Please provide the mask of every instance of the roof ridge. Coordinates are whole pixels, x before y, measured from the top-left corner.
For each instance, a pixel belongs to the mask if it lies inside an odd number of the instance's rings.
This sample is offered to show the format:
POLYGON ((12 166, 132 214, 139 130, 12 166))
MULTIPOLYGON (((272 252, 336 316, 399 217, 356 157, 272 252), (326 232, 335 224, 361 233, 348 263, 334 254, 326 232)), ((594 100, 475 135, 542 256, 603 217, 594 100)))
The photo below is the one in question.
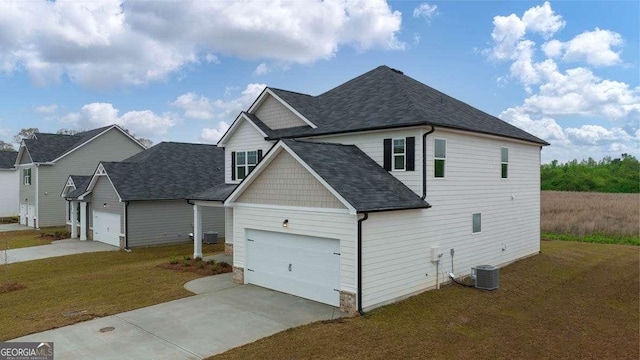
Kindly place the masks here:
POLYGON ((295 91, 288 90, 274 87, 268 87, 270 86, 266 87, 272 90, 282 91, 294 94, 306 96, 313 97, 315 98, 316 96, 308 94, 295 91))
POLYGON ((377 67, 360 75, 345 82, 339 85, 320 94, 316 97, 322 97, 322 96, 340 88, 344 87, 349 84, 358 80, 363 77, 368 76, 370 73, 384 69, 392 70, 389 66, 385 65, 381 65, 377 67))

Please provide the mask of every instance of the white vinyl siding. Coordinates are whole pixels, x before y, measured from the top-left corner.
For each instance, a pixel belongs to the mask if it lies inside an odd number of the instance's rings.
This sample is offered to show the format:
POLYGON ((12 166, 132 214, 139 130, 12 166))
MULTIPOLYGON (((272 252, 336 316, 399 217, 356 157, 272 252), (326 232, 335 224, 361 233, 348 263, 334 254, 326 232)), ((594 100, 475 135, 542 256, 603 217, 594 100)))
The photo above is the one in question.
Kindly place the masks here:
MULTIPOLYGON (((496 156, 496 148, 504 144, 504 139, 493 139, 462 133, 437 130, 434 134, 427 137, 427 149, 434 149, 434 138, 447 138, 447 181, 432 181, 427 183, 427 200, 433 207, 429 209, 372 213, 363 224, 363 304, 365 311, 436 286, 436 265, 430 261, 430 247, 438 247, 443 254, 440 264, 440 282, 447 281, 452 262, 450 249, 454 249, 454 271, 457 276, 469 274, 472 266, 484 264, 498 266, 540 252, 540 147, 515 141, 509 144, 511 168, 508 182, 501 181, 495 172, 502 160, 496 156), (472 234, 472 217, 474 213, 482 213, 481 232, 472 234)), ((434 174, 434 154, 431 150, 427 155, 427 174, 434 174)))
POLYGON ((325 136, 306 139, 310 141, 337 143, 355 145, 366 154, 383 167, 384 163, 384 153, 383 140, 387 138, 398 139, 404 139, 408 137, 415 137, 415 171, 391 171, 390 174, 397 178, 418 195, 422 195, 422 134, 429 129, 417 129, 391 130, 352 134, 325 136))
POLYGON ((132 156, 143 150, 140 146, 116 129, 111 130, 59 160, 54 166, 39 166, 37 180, 35 175, 33 181, 39 181, 38 187, 39 195, 39 226, 53 226, 65 224, 64 199, 59 196, 61 191, 70 175, 92 175, 100 161, 119 161, 132 156))
MULTIPOLYGON (((124 235, 124 208, 125 204, 120 202, 117 194, 107 176, 99 176, 92 192, 92 199, 90 205, 92 209, 92 217, 94 212, 108 213, 120 215, 121 222, 120 233, 124 235)), ((92 220, 90 226, 94 225, 92 220)))
POLYGON ((279 232, 340 240, 340 274, 341 290, 355 292, 356 288, 355 256, 356 234, 356 215, 308 211, 293 208, 289 209, 263 207, 251 207, 236 205, 234 209, 234 258, 234 266, 245 268, 245 252, 246 236, 248 229, 279 232), (285 218, 289 220, 287 229, 281 226, 285 218))
POLYGON ((20 178, 21 172, 18 170, 0 170, 0 217, 18 215, 20 210, 19 209, 20 200, 19 195, 20 183, 20 178))
POLYGON ((232 180, 231 173, 236 170, 232 167, 231 156, 232 152, 255 151, 262 150, 265 155, 273 144, 273 142, 265 141, 263 136, 246 120, 240 120, 241 122, 235 131, 225 144, 225 183, 239 183, 240 179, 232 180))
POLYGON ((284 105, 270 95, 267 95, 265 99, 260 106, 255 112, 255 115, 271 129, 278 129, 309 125, 307 124, 284 105))

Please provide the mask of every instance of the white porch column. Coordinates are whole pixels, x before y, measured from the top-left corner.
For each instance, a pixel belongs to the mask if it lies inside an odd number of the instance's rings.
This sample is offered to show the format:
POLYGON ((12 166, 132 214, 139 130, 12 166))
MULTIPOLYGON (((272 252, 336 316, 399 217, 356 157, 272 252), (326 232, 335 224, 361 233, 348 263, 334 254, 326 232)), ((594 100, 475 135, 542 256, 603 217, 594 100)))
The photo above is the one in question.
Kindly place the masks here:
POLYGON ((71 238, 73 239, 77 238, 78 234, 77 233, 77 202, 73 201, 70 202, 71 210, 71 238))
POLYGON ((87 203, 85 202, 80 202, 80 240, 86 241, 87 239, 88 220, 87 217, 87 203))
POLYGON ((193 241, 194 245, 194 253, 193 257, 195 258, 202 257, 202 209, 197 205, 193 205, 194 217, 193 241))

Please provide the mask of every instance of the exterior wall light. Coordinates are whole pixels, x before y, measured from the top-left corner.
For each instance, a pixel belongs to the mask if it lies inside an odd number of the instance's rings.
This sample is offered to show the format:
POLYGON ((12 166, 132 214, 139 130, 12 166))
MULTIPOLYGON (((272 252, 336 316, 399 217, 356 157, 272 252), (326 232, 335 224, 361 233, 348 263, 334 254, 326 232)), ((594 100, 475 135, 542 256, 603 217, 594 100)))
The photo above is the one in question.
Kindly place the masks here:
POLYGON ((103 208, 105 208, 109 205, 107 203, 103 203, 103 208))
POLYGON ((289 220, 287 219, 286 218, 283 222, 282 226, 286 228, 287 227, 288 227, 289 220))

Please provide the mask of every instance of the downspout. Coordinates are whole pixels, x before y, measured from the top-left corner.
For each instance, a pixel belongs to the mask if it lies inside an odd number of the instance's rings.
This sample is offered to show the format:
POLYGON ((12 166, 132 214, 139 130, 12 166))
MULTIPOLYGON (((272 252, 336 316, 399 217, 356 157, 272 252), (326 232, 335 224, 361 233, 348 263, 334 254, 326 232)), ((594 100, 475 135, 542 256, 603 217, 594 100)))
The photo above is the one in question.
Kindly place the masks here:
POLYGON ((369 213, 365 212, 363 218, 359 219, 357 225, 357 256, 358 260, 357 279, 358 284, 357 295, 357 310, 360 315, 365 315, 362 306, 362 223, 368 219, 368 214, 369 213))
POLYGON ((124 246, 125 251, 130 251, 128 245, 128 221, 128 211, 129 201, 126 201, 125 204, 125 247, 124 246))
POLYGON ((427 199, 426 198, 427 192, 427 185, 426 154, 427 156, 426 140, 427 136, 435 131, 435 129, 432 125, 430 130, 424 134, 423 133, 422 142, 422 146, 423 150, 422 159, 423 181, 423 194, 421 198, 423 200, 427 199))

